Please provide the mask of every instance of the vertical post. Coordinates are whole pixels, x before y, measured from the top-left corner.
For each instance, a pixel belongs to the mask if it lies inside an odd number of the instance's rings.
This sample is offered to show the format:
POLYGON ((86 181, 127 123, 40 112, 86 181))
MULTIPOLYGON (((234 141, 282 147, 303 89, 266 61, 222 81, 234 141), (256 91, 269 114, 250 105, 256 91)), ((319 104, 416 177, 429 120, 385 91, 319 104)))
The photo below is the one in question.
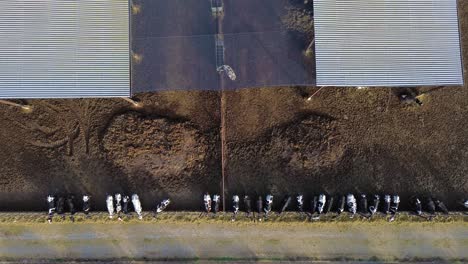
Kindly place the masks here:
MULTIPOLYGON (((220 103, 220 112, 221 110, 220 117, 221 125, 220 129, 221 143, 221 158, 222 188, 222 197, 223 213, 226 209, 226 198, 225 200, 226 194, 225 190, 226 184, 226 178, 227 156, 226 131, 226 124, 227 102, 226 95, 224 89, 224 80, 222 75, 218 75, 219 77, 219 85, 221 94, 220 103)), ((216 28, 217 38, 223 38, 222 22, 223 16, 221 12, 217 12, 216 18, 216 28)), ((217 4, 221 6, 223 11, 224 7, 224 3, 220 0, 221 1, 217 4)))
POLYGON ((225 211, 225 195, 226 197, 225 188, 226 169, 227 163, 227 154, 226 133, 226 96, 224 90, 222 90, 221 93, 221 145, 222 177, 222 183, 223 205, 223 211, 225 211))

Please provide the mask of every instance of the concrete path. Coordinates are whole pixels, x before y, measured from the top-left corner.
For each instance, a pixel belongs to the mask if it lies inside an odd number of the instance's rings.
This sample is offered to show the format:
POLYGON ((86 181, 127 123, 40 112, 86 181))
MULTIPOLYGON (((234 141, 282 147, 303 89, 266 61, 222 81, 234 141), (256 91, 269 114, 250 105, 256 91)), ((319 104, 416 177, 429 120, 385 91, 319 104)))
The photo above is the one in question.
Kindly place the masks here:
POLYGON ((156 223, 98 223, 75 224, 67 223, 41 224, 0 224, 0 259, 49 259, 53 260, 78 259, 108 260, 113 259, 195 259, 216 260, 259 259, 338 260, 342 259, 357 260, 419 260, 423 259, 468 260, 468 224, 463 222, 453 223, 400 223, 394 224, 386 223, 377 225, 370 223, 263 223, 259 224, 241 223, 213 223, 209 224, 187 223, 166 224, 156 223))

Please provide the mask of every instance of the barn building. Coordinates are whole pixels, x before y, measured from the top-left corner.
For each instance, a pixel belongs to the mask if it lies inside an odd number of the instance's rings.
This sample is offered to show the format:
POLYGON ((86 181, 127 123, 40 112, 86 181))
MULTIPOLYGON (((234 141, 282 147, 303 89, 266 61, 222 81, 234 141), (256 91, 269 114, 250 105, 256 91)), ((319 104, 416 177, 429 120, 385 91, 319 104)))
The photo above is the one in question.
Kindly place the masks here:
POLYGON ((390 86, 463 85, 461 53, 456 0, 314 0, 315 49, 316 57, 316 77, 318 86, 390 86))
POLYGON ((123 0, 0 0, 0 98, 70 98, 93 97, 130 97, 129 18, 129 1, 123 0))

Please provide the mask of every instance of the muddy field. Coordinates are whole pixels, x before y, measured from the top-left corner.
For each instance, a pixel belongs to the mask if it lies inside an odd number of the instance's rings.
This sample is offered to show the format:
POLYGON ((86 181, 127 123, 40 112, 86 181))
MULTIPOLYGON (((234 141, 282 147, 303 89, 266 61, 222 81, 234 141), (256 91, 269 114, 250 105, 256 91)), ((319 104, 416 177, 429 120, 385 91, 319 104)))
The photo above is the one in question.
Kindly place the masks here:
POLYGON ((44 194, 48 192, 64 193, 69 192, 77 194, 90 193, 95 201, 94 208, 103 208, 106 193, 118 192, 138 192, 145 206, 153 206, 153 199, 168 195, 176 201, 173 208, 194 208, 196 203, 191 200, 191 195, 199 195, 205 190, 215 191, 219 189, 220 162, 217 107, 218 95, 214 93, 166 92, 168 93, 141 95, 142 108, 135 108, 129 103, 121 99, 89 100, 40 100, 27 102, 33 106, 34 111, 28 115, 8 106, 1 106, 1 127, 0 158, 2 166, 0 177, 1 190, 0 200, 10 202, 1 204, 1 210, 38 210, 44 208, 44 194))
MULTIPOLYGON (((324 88, 309 101, 305 99, 318 88, 296 87, 242 89, 225 93, 227 105, 226 127, 228 148, 226 176, 228 193, 251 194, 271 192, 279 197, 287 193, 305 192, 310 195, 323 191, 331 193, 352 191, 357 192, 398 192, 404 200, 415 193, 436 195, 454 207, 455 201, 468 193, 468 93, 466 87, 420 87, 413 90, 421 95, 422 107, 401 104, 395 95, 400 90, 383 88, 362 90, 339 88, 324 88)), ((172 209, 199 209, 202 191, 219 192, 221 180, 220 93, 213 91, 175 91, 138 94, 135 98, 144 105, 138 109, 122 99, 70 100, 30 100, 22 102, 33 106, 33 113, 24 113, 15 107, 0 105, 0 210, 41 210, 45 208, 45 195, 52 192, 90 193, 94 198, 94 207, 103 209, 105 194, 116 192, 138 192, 145 207, 153 206, 155 199, 168 196, 174 200, 172 209)), ((459 0, 463 50, 468 51, 468 2, 459 0)), ((464 52, 465 68, 468 58, 464 52)))

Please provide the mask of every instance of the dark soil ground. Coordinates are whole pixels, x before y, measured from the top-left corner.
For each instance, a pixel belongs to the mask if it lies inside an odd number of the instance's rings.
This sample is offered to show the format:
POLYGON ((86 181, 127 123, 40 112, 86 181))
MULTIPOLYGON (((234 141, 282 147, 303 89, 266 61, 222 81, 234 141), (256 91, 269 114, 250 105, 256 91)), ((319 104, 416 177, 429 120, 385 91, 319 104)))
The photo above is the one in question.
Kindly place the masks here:
POLYGON ((225 10, 222 21, 222 31, 224 35, 225 51, 225 64, 231 66, 236 73, 237 79, 233 82, 225 78, 224 89, 236 89, 248 87, 265 87, 285 85, 315 85, 315 61, 314 56, 303 56, 313 36, 313 24, 311 19, 307 20, 307 14, 311 12, 311 5, 297 4, 297 0, 226 0, 225 5, 225 10))
POLYGON ((138 8, 132 15, 132 50, 133 54, 132 75, 132 88, 135 93, 150 91, 179 90, 217 90, 218 84, 218 76, 216 72, 215 43, 213 34, 217 33, 215 21, 210 10, 210 1, 188 0, 175 0, 171 1, 159 0, 136 0, 131 2, 138 8))
POLYGON ((218 97, 217 93, 201 92, 165 92, 167 93, 143 94, 139 97, 144 108, 133 108, 131 104, 121 99, 73 100, 39 100, 27 101, 35 108, 31 114, 22 113, 16 108, 1 105, 1 124, 0 158, 2 166, 0 177, 0 197, 2 210, 38 210, 44 208, 44 194, 73 192, 77 195, 88 193, 94 197, 94 208, 104 209, 105 195, 113 192, 139 193, 145 207, 153 206, 157 198, 169 196, 174 200, 174 208, 194 208, 198 202, 191 199, 191 195, 199 195, 206 190, 214 192, 220 189, 220 144, 218 128, 218 97))
MULTIPOLYGON (((454 209, 456 200, 468 194, 468 93, 466 87, 419 87, 412 90, 420 95, 424 105, 420 107, 400 104, 395 94, 402 90, 385 88, 359 90, 342 88, 326 88, 317 93, 309 102, 305 99, 318 88, 296 87, 245 89, 226 92, 227 112, 227 188, 229 195, 236 193, 263 194, 269 190, 279 198, 286 193, 294 194, 300 191, 310 195, 323 191, 333 193, 353 191, 370 193, 399 192, 404 202, 413 194, 429 194, 440 197, 454 209)), ((23 102, 33 106, 34 112, 27 114, 12 106, 0 105, 0 210, 41 210, 45 208, 45 196, 51 192, 91 193, 96 208, 103 209, 105 194, 116 192, 139 192, 144 207, 153 206, 155 200, 167 195, 173 199, 172 209, 199 209, 202 191, 219 192, 221 183, 220 92, 186 91, 137 94, 136 98, 144 104, 143 108, 135 108, 122 99, 69 100, 30 100, 23 102)), ((468 61, 468 2, 459 0, 460 27, 465 69, 468 61)))

